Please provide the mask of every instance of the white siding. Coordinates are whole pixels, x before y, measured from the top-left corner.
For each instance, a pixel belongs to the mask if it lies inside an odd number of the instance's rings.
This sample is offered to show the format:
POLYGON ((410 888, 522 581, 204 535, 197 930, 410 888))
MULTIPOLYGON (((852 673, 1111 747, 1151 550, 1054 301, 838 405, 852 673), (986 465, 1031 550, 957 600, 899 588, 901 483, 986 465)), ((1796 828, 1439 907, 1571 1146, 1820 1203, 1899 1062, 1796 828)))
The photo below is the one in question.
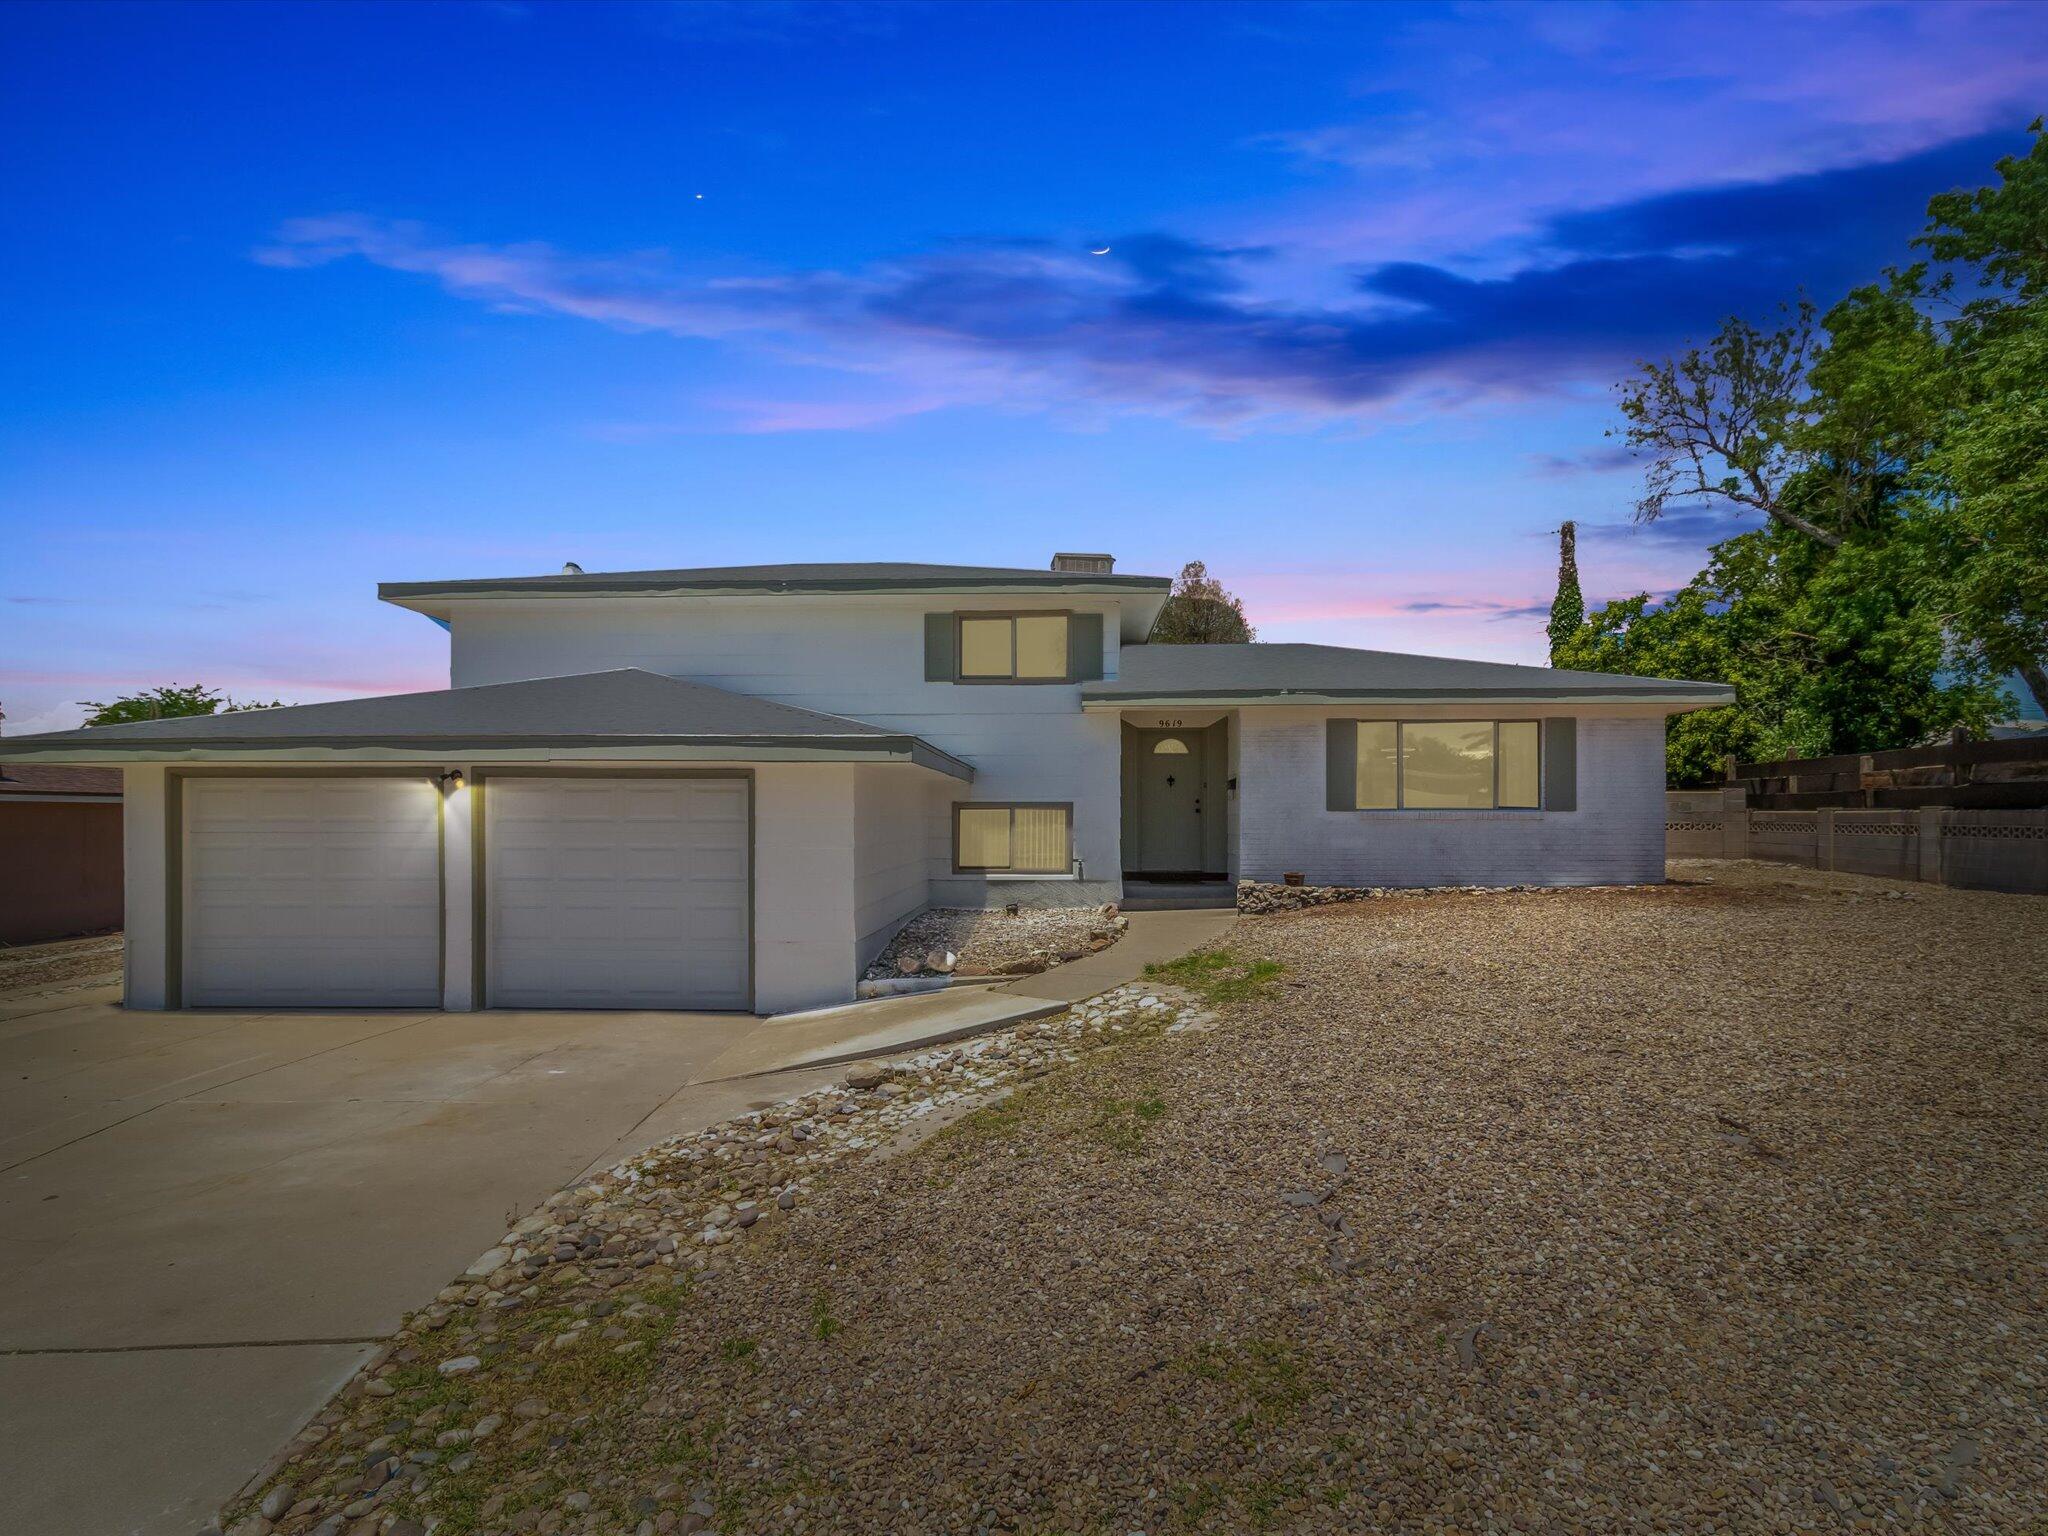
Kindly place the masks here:
POLYGON ((854 768, 843 764, 760 765, 755 772, 755 1009, 763 1014, 851 1001, 859 969, 856 961, 854 768))
POLYGON ((950 833, 932 840, 926 854, 932 900, 950 905, 1015 900, 1113 900, 1120 876, 1119 739, 1115 716, 1082 714, 1078 685, 967 685, 924 681, 925 613, 1058 606, 1104 613, 1105 675, 1116 676, 1118 606, 1113 600, 984 598, 934 594, 919 597, 492 600, 457 604, 451 626, 451 682, 464 686, 631 666, 851 718, 918 736, 976 767, 974 784, 956 784, 955 799, 1067 802, 1074 806, 1074 849, 1088 883, 1035 882, 1022 886, 951 874, 950 833))
POLYGON ((167 860, 167 770, 163 765, 126 766, 123 770, 124 939, 124 1003, 128 1008, 157 1010, 166 1007, 168 983, 167 927, 169 894, 167 860))
POLYGON ((902 923, 927 904, 935 839, 945 825, 947 797, 931 774, 915 768, 891 765, 865 765, 854 768, 856 962, 863 968, 878 954, 902 923))
POLYGON ((1662 717, 1578 715, 1577 809, 1573 812, 1333 812, 1325 809, 1325 722, 1335 711, 1285 708, 1246 708, 1237 715, 1239 875, 1267 882, 1299 870, 1310 884, 1369 886, 1644 883, 1662 881, 1664 854, 1664 723, 1662 717))

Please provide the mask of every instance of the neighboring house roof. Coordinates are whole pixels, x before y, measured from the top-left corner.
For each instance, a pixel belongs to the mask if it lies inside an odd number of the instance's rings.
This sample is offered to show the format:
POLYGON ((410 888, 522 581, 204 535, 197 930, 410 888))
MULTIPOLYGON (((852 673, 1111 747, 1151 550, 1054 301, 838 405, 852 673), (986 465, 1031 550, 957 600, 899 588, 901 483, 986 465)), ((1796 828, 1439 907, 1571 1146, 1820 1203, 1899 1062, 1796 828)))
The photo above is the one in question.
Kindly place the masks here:
POLYGON ((430 599, 496 596, 572 596, 687 593, 807 594, 990 590, 1074 593, 1168 593, 1171 578, 1031 569, 895 562, 773 564, 603 573, 569 573, 519 577, 380 583, 380 599, 410 607, 430 599))
MULTIPOLYGON (((96 797, 118 802, 124 786, 119 768, 23 764, 0 764, 0 798, 11 796, 63 796, 69 798, 96 797)), ((7 745, 9 738, 0 738, 0 747, 7 745)))
POLYGON ((1399 703, 1404 702, 1644 702, 1691 709, 1734 703, 1733 690, 1724 684, 1657 679, 1306 644, 1129 645, 1120 649, 1118 678, 1084 684, 1083 702, 1122 706, 1151 702, 1399 703))
POLYGON ((645 757, 784 760, 905 759, 964 780, 973 778, 969 766, 913 735, 634 668, 609 671, 371 698, 108 725, 34 736, 0 738, 0 760, 34 757, 78 761, 111 757, 174 758, 212 750, 254 756, 335 751, 459 755, 598 755, 626 753, 645 757))

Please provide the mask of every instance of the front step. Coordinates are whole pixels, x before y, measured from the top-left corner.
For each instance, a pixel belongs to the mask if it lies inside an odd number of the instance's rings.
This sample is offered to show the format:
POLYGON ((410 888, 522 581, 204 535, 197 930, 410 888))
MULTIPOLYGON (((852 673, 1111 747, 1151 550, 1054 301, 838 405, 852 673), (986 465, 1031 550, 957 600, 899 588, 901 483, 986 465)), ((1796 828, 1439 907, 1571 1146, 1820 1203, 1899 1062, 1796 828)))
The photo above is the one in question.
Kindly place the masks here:
POLYGON ((1120 908, 1125 911, 1143 911, 1235 908, 1236 900, 1234 887, 1227 883, 1211 881, 1197 882, 1135 882, 1126 880, 1120 908))

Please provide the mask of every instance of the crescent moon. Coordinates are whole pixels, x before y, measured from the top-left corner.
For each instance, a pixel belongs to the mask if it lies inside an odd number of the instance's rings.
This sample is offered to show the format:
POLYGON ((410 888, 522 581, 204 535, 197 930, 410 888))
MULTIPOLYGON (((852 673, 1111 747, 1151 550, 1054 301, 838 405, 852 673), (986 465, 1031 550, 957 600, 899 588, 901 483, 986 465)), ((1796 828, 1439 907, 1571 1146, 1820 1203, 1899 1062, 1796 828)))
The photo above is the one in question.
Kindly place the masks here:
POLYGON ((1098 256, 1106 255, 1110 253, 1112 247, 1106 246, 1098 249, 1091 248, 1090 254, 1098 256))

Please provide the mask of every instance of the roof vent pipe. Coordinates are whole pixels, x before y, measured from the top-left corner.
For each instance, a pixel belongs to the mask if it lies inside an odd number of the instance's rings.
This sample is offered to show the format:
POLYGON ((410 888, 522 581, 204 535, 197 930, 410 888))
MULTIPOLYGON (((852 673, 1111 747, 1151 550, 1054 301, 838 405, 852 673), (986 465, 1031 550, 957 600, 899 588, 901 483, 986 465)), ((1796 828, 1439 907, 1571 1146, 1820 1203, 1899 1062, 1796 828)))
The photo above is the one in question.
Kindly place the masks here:
POLYGON ((568 575, 583 574, 583 568, 577 563, 573 561, 563 563, 561 574, 568 575))
POLYGON ((1051 571, 1080 574, 1101 575, 1112 574, 1114 566, 1114 555, 1102 553, 1085 553, 1061 552, 1052 556, 1051 571))

